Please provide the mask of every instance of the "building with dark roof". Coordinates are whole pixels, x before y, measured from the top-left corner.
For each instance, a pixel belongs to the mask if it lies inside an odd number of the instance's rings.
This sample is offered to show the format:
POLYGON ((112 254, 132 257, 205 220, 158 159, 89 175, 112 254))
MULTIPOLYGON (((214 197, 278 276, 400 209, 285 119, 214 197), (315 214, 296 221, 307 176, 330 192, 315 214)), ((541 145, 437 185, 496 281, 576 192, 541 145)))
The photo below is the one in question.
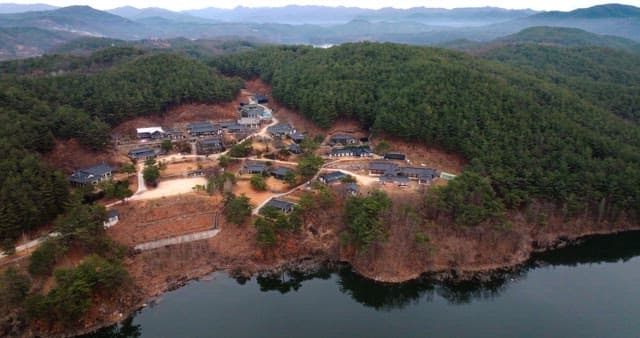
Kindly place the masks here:
POLYGON ((301 133, 296 131, 295 133, 294 133, 290 136, 293 141, 297 143, 301 143, 306 137, 305 135, 301 133))
POLYGON ((290 125, 281 123, 274 126, 272 126, 267 128, 267 132, 271 134, 273 136, 282 137, 293 134, 297 131, 290 125))
POLYGON ((277 168, 272 168, 270 171, 271 175, 278 179, 282 180, 283 179, 291 172, 295 173, 296 172, 292 169, 285 167, 275 167, 277 168))
POLYGON ((198 122, 196 123, 192 123, 188 124, 187 129, 190 135, 197 137, 204 136, 219 135, 221 131, 220 129, 209 122, 198 122))
POLYGON ((358 143, 358 139, 351 135, 347 134, 335 134, 331 136, 330 141, 331 144, 344 144, 342 145, 356 144, 358 143))
POLYGON ((303 153, 303 151, 301 147, 297 144, 293 143, 294 144, 290 144, 288 148, 289 152, 290 152, 294 154, 299 154, 303 153))
POLYGON ((244 167, 239 171, 243 174, 261 174, 267 172, 268 168, 264 162, 248 162, 250 163, 246 163, 244 167))
POLYGON ((230 133, 237 133, 235 134, 242 133, 249 133, 250 131, 246 126, 238 124, 239 123, 235 123, 233 124, 228 124, 227 127, 227 132, 230 133))
POLYGON ((394 184, 400 187, 404 187, 408 186, 410 182, 409 178, 405 176, 389 175, 384 175, 379 178, 381 184, 384 185, 390 184, 394 184))
POLYGON ((186 137, 182 131, 180 131, 173 129, 169 129, 165 131, 165 137, 170 139, 175 140, 185 139, 186 137))
POLYGON ((413 180, 418 180, 422 184, 428 184, 432 182, 435 178, 439 177, 439 173, 434 169, 430 168, 412 167, 403 167, 398 169, 398 175, 407 177, 413 180))
POLYGON ((265 208, 267 206, 275 208, 281 212, 285 214, 291 213, 293 210, 295 206, 295 204, 290 202, 273 198, 272 198, 265 204, 265 208))
POLYGON ((156 157, 156 153, 154 150, 147 148, 137 148, 139 149, 134 149, 129 151, 128 156, 133 160, 145 160, 156 157))
POLYGON ((344 173, 339 171, 334 171, 336 172, 331 172, 326 174, 320 175, 318 178, 319 181, 326 184, 330 184, 334 182, 338 182, 348 176, 344 173))
POLYGON ((359 186, 356 184, 358 183, 348 183, 345 187, 347 193, 353 196, 355 196, 359 194, 359 186))
POLYGON ((395 175, 398 165, 394 163, 384 162, 370 162, 368 167, 370 176, 393 175, 395 175))
POLYGON ((208 139, 201 139, 196 142, 196 150, 199 155, 207 155, 221 152, 225 150, 222 140, 217 138, 212 138, 208 139))
POLYGON ((97 185, 99 182, 104 181, 111 179, 112 173, 114 168, 102 162, 91 167, 81 169, 73 173, 69 176, 69 180, 72 185, 80 186, 89 185, 97 185))
POLYGON ((357 148, 344 148, 332 149, 329 154, 330 157, 368 157, 372 156, 372 152, 369 148, 359 147, 357 148))
POLYGON ((268 102, 268 98, 264 95, 260 94, 256 94, 254 97, 254 100, 259 104, 269 103, 268 102))
POLYGON ((108 228, 118 223, 119 219, 119 212, 115 209, 111 209, 107 211, 107 220, 104 221, 103 224, 105 228, 108 228))
POLYGON ((406 155, 401 153, 388 153, 384 155, 384 159, 387 160, 396 160, 405 161, 406 159, 406 155))

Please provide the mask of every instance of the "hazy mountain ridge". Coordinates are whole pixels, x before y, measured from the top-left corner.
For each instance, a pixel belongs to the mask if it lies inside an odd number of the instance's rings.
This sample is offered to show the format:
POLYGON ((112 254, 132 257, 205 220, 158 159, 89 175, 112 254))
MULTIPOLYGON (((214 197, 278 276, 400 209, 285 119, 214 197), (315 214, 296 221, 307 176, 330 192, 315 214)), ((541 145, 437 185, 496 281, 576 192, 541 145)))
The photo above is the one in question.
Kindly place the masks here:
POLYGON ((616 36, 602 35, 592 33, 576 28, 554 27, 533 27, 525 29, 515 34, 496 39, 493 43, 504 43, 508 44, 519 43, 529 43, 546 45, 569 46, 595 46, 628 50, 626 51, 640 52, 640 44, 632 40, 616 36))
POLYGON ((303 6, 292 5, 283 7, 265 7, 259 8, 237 7, 233 9, 206 8, 197 10, 184 11, 184 13, 195 16, 229 22, 235 21, 258 23, 311 24, 344 24, 354 20, 365 20, 374 22, 387 21, 395 22, 400 21, 414 21, 429 25, 438 25, 451 24, 452 26, 483 25, 525 17, 538 13, 532 10, 510 10, 492 7, 447 9, 418 7, 406 9, 384 8, 378 10, 349 7, 303 6))
POLYGON ((214 23, 214 20, 194 16, 179 12, 176 12, 161 8, 156 7, 142 8, 141 9, 130 6, 123 6, 106 11, 112 14, 117 15, 132 20, 139 20, 157 17, 169 20, 178 21, 197 23, 214 23))
POLYGON ((5 3, 0 3, 0 14, 21 13, 25 12, 54 10, 60 7, 44 4, 27 4, 5 3))
POLYGON ((583 9, 579 9, 568 12, 549 12, 536 14, 528 17, 515 20, 502 24, 494 25, 488 28, 497 33, 514 33, 523 29, 534 26, 546 26, 579 28, 593 33, 618 36, 638 41, 640 41, 640 8, 632 6, 615 4, 601 5, 583 9))
POLYGON ((80 35, 101 36, 131 39, 137 39, 145 37, 145 27, 128 19, 106 12, 97 10, 87 6, 71 6, 49 11, 42 11, 8 14, 0 15, 0 27, 33 27, 55 31, 64 31, 80 35))
MULTIPOLYGON (((534 26, 571 27, 583 29, 593 33, 619 36, 640 41, 640 8, 620 5, 604 5, 567 12, 553 12, 539 13, 529 10, 508 10, 490 7, 476 8, 462 8, 451 10, 432 8, 393 9, 389 8, 374 10, 358 8, 311 6, 291 6, 275 8, 254 8, 238 7, 230 10, 213 8, 180 12, 175 12, 159 8, 120 7, 107 12, 97 10, 87 6, 74 6, 44 11, 33 11, 9 14, 0 14, 0 27, 30 27, 55 32, 67 32, 67 39, 84 36, 95 36, 128 40, 183 38, 192 39, 240 39, 285 44, 338 44, 346 42, 366 41, 394 42, 420 45, 431 44, 445 44, 452 41, 468 41, 473 44, 491 41, 534 26), (225 22, 213 21, 222 18, 225 22)), ((0 44, 13 44, 12 48, 16 50, 25 46, 36 46, 32 50, 33 54, 0 54, 0 58, 24 57, 37 55, 50 49, 50 45, 27 39, 30 35, 18 34, 19 29, 14 29, 0 37, 0 44)), ((614 48, 628 43, 609 38, 616 41, 608 46, 614 48)), ((602 41, 597 42, 591 37, 584 40, 597 45, 606 45, 602 41)), ((17 10, 26 10, 23 5, 17 10)), ((456 47, 469 44, 465 42, 456 47)))
POLYGON ((5 28, 0 28, 0 60, 3 60, 30 57, 34 55, 41 55, 58 45, 64 43, 78 36, 74 34, 63 32, 57 32, 31 27, 9 27, 5 28))

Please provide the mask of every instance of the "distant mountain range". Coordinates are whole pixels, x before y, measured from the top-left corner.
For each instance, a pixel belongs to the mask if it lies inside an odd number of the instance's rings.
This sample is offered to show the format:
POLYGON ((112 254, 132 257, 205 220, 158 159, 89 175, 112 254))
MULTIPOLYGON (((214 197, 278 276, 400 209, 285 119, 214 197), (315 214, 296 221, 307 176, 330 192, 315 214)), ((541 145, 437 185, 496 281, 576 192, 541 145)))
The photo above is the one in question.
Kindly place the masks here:
POLYGON ((180 12, 157 8, 120 7, 109 11, 100 11, 87 6, 74 6, 61 8, 45 5, 0 4, 0 59, 38 55, 51 48, 51 44, 88 36, 113 38, 126 40, 183 38, 192 39, 244 39, 269 43, 298 44, 336 44, 354 41, 385 41, 414 44, 441 44, 456 40, 480 44, 517 33, 528 28, 540 26, 577 28, 588 32, 620 37, 640 41, 640 8, 615 4, 598 6, 566 12, 537 12, 530 10, 509 10, 491 7, 476 8, 442 9, 423 8, 401 9, 387 8, 376 10, 358 8, 311 6, 290 6, 275 8, 245 8, 225 9, 209 8, 180 12))
POLYGON ((0 3, 0 14, 21 13, 35 11, 43 11, 54 10, 58 8, 58 7, 45 4, 24 4, 4 3, 0 3))
POLYGON ((372 22, 403 22, 408 21, 421 23, 431 26, 451 26, 455 27, 478 26, 507 21, 530 16, 538 12, 531 10, 509 10, 492 7, 446 9, 421 7, 406 9, 385 8, 377 10, 349 7, 301 6, 292 5, 283 7, 271 8, 266 7, 262 8, 237 7, 233 9, 208 8, 183 12, 194 16, 226 22, 276 23, 300 25, 300 24, 331 25, 344 24, 354 20, 364 20, 372 22))
POLYGON ((640 53, 640 43, 629 39, 615 36, 601 35, 575 28, 555 27, 539 26, 527 28, 517 33, 498 38, 488 42, 480 42, 463 39, 445 42, 437 45, 446 48, 472 52, 483 52, 497 48, 512 45, 520 45, 524 44, 533 45, 571 47, 592 46, 621 50, 634 53, 640 53))
POLYGON ((494 29, 499 32, 504 31, 516 32, 529 27, 536 26, 569 27, 582 29, 594 33, 619 36, 638 41, 640 41, 640 8, 626 5, 611 4, 607 5, 602 5, 584 9, 580 9, 569 12, 559 12, 555 11, 551 12, 540 13, 524 18, 517 19, 510 22, 494 25, 489 29, 494 29))

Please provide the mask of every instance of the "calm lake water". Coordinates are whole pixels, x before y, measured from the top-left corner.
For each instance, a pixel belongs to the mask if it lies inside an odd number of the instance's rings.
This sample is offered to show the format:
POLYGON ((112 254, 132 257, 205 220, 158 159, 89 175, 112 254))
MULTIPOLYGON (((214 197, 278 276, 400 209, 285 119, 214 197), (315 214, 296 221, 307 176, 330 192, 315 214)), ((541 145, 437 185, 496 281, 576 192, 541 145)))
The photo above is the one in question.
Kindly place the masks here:
POLYGON ((180 289, 166 294, 158 304, 144 309, 121 325, 102 330, 87 337, 392 337, 640 337, 640 232, 592 238, 580 245, 538 255, 532 259, 531 267, 489 284, 466 283, 453 285, 434 282, 427 278, 397 285, 375 283, 360 277, 347 268, 323 271, 314 275, 290 274, 270 278, 262 277, 240 282, 222 273, 213 274, 210 280, 194 282, 180 289))

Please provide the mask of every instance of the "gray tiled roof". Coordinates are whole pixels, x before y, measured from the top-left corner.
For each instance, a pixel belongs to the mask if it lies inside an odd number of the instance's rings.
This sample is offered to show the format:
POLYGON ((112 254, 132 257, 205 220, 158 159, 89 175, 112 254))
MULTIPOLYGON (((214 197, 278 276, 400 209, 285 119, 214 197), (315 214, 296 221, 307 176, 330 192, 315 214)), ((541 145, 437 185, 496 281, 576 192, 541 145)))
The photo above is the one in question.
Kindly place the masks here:
POLYGON ((381 182, 397 183, 402 184, 407 184, 411 181, 410 180, 408 177, 404 176, 381 176, 380 179, 381 182))
POLYGON ((389 171, 393 171, 397 169, 398 165, 394 163, 384 162, 372 162, 370 163, 369 164, 369 170, 389 171))
POLYGON ((342 172, 338 171, 334 172, 333 172, 319 176, 322 180, 328 183, 340 180, 343 178, 347 176, 347 175, 342 172))
POLYGON ((262 172, 266 171, 267 165, 261 162, 256 162, 254 163, 247 163, 244 168, 245 171, 254 172, 262 172))
POLYGON ((279 134, 284 133, 282 134, 290 133, 293 129, 292 125, 286 124, 277 124, 277 125, 266 128, 268 132, 274 134, 279 134))
POLYGON ((199 143, 203 145, 218 146, 222 146, 222 141, 219 139, 203 139, 205 140, 200 140, 199 143))
POLYGON ((130 151, 128 153, 130 157, 135 157, 133 158, 142 157, 153 156, 155 155, 155 151, 151 149, 147 148, 137 148, 139 149, 134 149, 130 151))
POLYGON ((98 178, 112 172, 114 168, 102 162, 91 167, 81 169, 77 171, 70 175, 69 180, 73 182, 84 184, 92 182, 98 178))
POLYGON ((278 176, 284 176, 288 174, 289 172, 293 172, 293 170, 289 168, 283 167, 278 167, 271 170, 271 173, 278 176))
POLYGON ((331 136, 331 140, 338 141, 355 139, 355 137, 351 135, 347 134, 336 134, 331 136))
POLYGON ((274 207, 280 210, 286 210, 294 207, 296 205, 290 202, 276 199, 272 198, 265 206, 269 206, 274 207))
POLYGON ((210 133, 214 132, 218 130, 218 128, 212 124, 208 122, 199 122, 197 123, 192 123, 187 126, 187 128, 191 134, 210 133))

